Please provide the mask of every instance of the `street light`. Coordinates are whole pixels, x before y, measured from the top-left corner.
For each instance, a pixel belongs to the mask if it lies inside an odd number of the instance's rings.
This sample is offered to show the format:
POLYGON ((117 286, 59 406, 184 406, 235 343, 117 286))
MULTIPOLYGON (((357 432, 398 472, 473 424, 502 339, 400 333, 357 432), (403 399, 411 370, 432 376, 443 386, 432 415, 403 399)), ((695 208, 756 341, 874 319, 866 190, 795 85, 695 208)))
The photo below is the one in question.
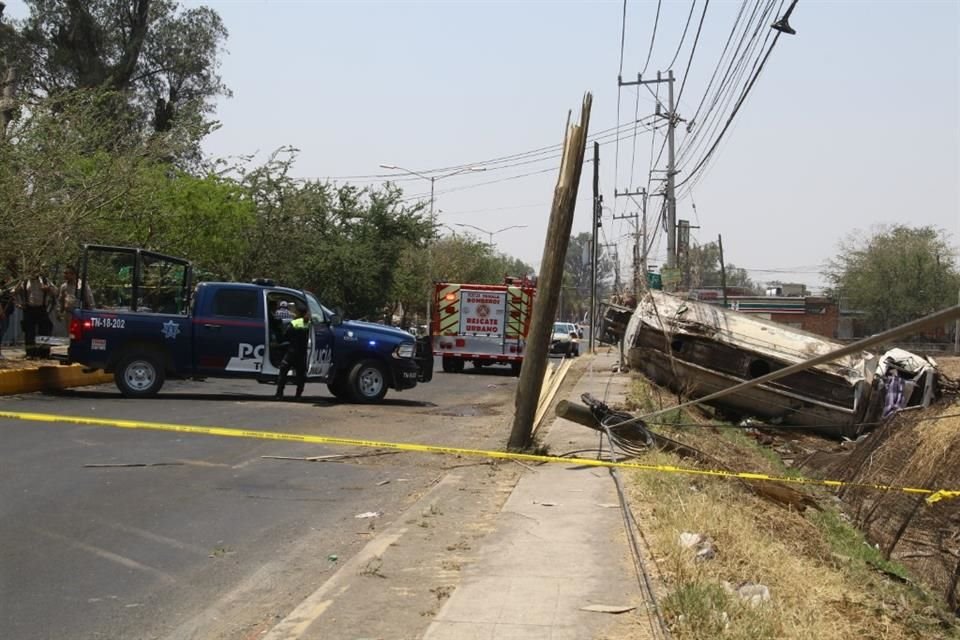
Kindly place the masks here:
MULTIPOLYGON (((432 256, 431 241, 436 225, 434 212, 435 196, 435 183, 437 180, 468 172, 479 171, 485 171, 486 167, 474 167, 470 166, 461 168, 447 173, 430 175, 391 164, 382 163, 378 166, 385 169, 399 171, 425 179, 430 181, 430 230, 431 238, 428 238, 427 244, 428 256, 428 277, 432 283, 432 256)), ((425 317, 429 331, 430 315, 430 307, 433 293, 428 291, 428 297, 425 317)))
POLYGON ((435 223, 434 222, 435 182, 437 180, 472 171, 485 171, 486 167, 464 167, 448 173, 439 175, 429 175, 392 164, 380 164, 379 166, 384 169, 400 171, 412 175, 417 176, 430 181, 431 186, 430 193, 430 216, 431 224, 435 223))
POLYGON ((493 236, 500 233, 511 229, 520 228, 525 228, 529 225, 513 225, 499 229, 495 231, 491 231, 472 225, 464 223, 455 223, 456 226, 471 228, 486 234, 490 237, 488 243, 492 248, 493 244, 493 236))

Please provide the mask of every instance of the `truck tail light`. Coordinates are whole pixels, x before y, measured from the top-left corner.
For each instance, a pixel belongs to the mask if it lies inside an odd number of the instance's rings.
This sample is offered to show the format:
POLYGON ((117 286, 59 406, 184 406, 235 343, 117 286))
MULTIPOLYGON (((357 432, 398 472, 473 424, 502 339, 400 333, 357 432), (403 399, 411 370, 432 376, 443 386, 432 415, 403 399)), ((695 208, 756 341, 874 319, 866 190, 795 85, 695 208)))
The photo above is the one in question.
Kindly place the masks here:
POLYGON ((74 317, 70 319, 69 330, 69 335, 72 341, 82 341, 84 332, 92 327, 92 321, 74 317))

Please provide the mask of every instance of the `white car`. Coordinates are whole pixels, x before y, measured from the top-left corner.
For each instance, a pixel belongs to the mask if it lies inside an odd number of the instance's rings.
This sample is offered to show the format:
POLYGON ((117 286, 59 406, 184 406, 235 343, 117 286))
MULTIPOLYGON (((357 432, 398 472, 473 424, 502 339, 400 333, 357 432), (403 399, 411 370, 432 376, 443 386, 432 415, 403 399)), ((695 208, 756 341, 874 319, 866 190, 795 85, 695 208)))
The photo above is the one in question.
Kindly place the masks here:
POLYGON ((566 322, 554 322, 551 340, 550 353, 561 353, 573 357, 579 356, 579 334, 575 324, 566 322))

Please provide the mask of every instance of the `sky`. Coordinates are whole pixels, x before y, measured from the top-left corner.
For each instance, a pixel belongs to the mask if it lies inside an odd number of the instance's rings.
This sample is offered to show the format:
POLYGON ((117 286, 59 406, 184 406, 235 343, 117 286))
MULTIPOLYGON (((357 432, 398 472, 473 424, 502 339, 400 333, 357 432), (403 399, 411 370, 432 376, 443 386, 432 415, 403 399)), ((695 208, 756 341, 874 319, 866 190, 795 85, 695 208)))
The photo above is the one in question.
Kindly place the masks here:
MULTIPOLYGON (((490 164, 485 161, 561 144, 569 110, 576 121, 585 91, 593 94, 590 132, 600 132, 653 115, 656 97, 645 88, 618 87, 618 73, 633 81, 646 64, 645 80, 672 67, 678 96, 678 181, 691 178, 678 192, 677 219, 690 220, 692 241, 705 244, 722 235, 726 261, 747 269, 755 281, 803 282, 817 291, 825 282, 820 272, 846 236, 892 224, 933 225, 946 231, 957 248, 960 236, 960 1, 799 1, 789 20, 797 35, 782 35, 726 134, 702 171, 690 174, 710 144, 684 147, 699 129, 702 143, 714 142, 706 117, 712 96, 694 119, 741 7, 740 1, 697 1, 691 15, 691 1, 636 1, 620 2, 579 1, 365 2, 190 0, 180 4, 212 6, 221 16, 230 34, 219 71, 234 94, 217 102, 216 117, 222 125, 203 145, 214 156, 266 155, 285 144, 300 149, 295 171, 299 177, 378 185, 384 178, 346 178, 394 173, 405 194, 429 200, 430 181, 403 171, 436 175, 434 203, 442 233, 472 233, 534 266, 540 263, 559 162, 555 151, 490 164), (486 171, 433 172, 443 167, 485 167, 486 171), (693 16, 680 47, 688 14, 693 16), (390 172, 382 163, 405 168, 390 172)), ((617 249, 624 281, 629 280, 637 203, 613 193, 661 185, 649 180, 651 164, 663 174, 666 158, 650 163, 665 141, 661 132, 629 127, 600 139, 600 186, 604 201, 601 242, 617 249)), ((573 232, 590 232, 592 165, 583 170, 573 232)), ((651 235, 650 263, 665 262, 666 240, 661 233, 651 235)), ((7 15, 18 18, 27 14, 23 3, 9 1, 7 15)), ((660 199, 650 199, 649 226, 655 227, 660 199)), ((725 122, 731 104, 712 110, 718 124, 725 122)), ((659 101, 666 103, 666 83, 659 85, 659 101)))

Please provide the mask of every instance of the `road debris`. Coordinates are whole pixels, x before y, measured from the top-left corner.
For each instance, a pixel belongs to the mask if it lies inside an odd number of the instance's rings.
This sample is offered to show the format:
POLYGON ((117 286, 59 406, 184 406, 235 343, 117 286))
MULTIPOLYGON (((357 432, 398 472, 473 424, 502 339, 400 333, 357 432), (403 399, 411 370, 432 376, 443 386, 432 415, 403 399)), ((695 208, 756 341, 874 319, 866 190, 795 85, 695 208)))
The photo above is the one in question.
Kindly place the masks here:
POLYGON ((93 463, 83 464, 84 468, 120 468, 143 467, 170 466, 183 466, 184 462, 157 462, 155 463, 93 463))
POLYGON ((735 588, 731 583, 724 581, 721 586, 729 593, 738 595, 746 604, 754 607, 759 606, 771 599, 769 588, 762 584, 753 583, 749 581, 743 583, 735 588))
POLYGON ((579 610, 584 611, 616 614, 625 613, 633 610, 637 607, 626 605, 611 605, 595 604, 582 607, 579 610))
POLYGON ((681 547, 685 549, 696 549, 694 560, 700 562, 713 559, 716 555, 716 550, 712 539, 704 534, 688 532, 682 532, 679 537, 678 542, 681 547))
POLYGON ((388 479, 384 480, 383 480, 377 483, 377 486, 383 486, 390 483, 391 481, 388 479))
POLYGON ((380 511, 369 511, 355 515, 355 518, 360 519, 377 518, 384 514, 380 511))
POLYGON ((336 462, 344 460, 369 457, 398 454, 404 451, 391 451, 375 450, 377 451, 352 454, 334 454, 304 457, 294 456, 287 456, 267 455, 259 456, 263 459, 288 460, 314 462, 336 462))

